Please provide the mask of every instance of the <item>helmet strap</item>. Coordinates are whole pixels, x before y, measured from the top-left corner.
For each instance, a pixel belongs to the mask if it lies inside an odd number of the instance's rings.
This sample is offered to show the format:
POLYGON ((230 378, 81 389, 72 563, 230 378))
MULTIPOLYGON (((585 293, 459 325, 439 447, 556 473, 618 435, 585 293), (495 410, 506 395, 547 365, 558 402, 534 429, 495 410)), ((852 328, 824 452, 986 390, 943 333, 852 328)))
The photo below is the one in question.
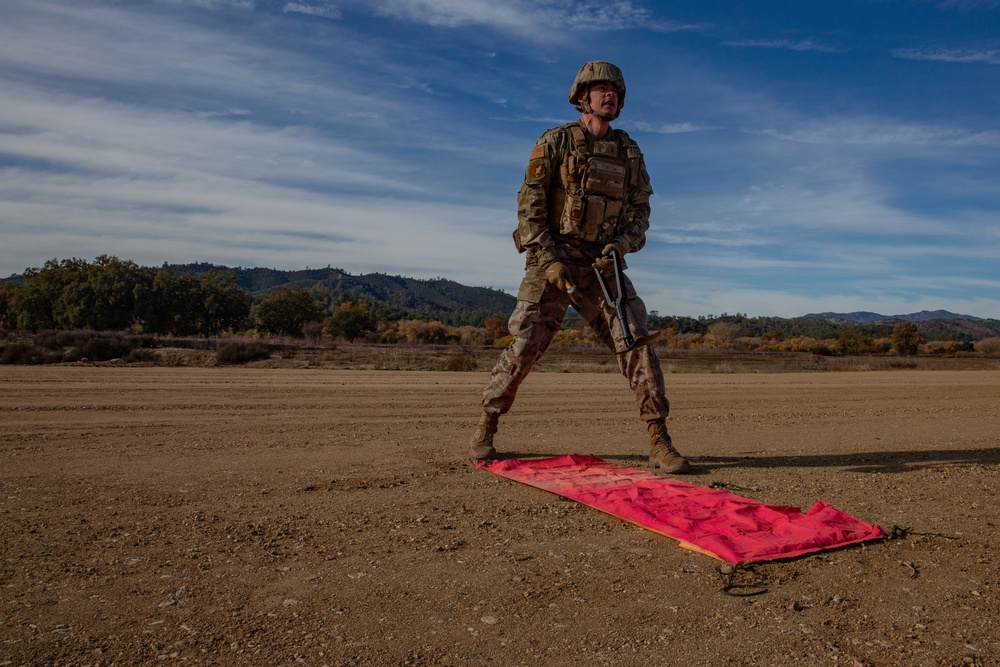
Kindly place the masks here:
POLYGON ((589 102, 589 94, 590 90, 588 85, 580 103, 579 109, 584 113, 592 115, 602 120, 610 122, 618 118, 621 110, 621 105, 619 104, 614 115, 610 115, 595 111, 591 106, 589 102))

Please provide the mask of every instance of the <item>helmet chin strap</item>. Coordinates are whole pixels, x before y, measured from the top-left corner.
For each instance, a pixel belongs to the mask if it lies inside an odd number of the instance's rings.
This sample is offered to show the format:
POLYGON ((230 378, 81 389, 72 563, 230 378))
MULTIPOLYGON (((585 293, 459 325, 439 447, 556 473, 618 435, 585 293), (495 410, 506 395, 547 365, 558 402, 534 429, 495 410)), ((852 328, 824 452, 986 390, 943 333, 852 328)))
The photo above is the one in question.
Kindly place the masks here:
POLYGON ((610 122, 616 119, 620 115, 621 107, 617 107, 616 112, 612 115, 611 115, 596 111, 592 108, 589 102, 589 93, 584 95, 580 101, 580 108, 583 112, 594 116, 602 120, 610 122))

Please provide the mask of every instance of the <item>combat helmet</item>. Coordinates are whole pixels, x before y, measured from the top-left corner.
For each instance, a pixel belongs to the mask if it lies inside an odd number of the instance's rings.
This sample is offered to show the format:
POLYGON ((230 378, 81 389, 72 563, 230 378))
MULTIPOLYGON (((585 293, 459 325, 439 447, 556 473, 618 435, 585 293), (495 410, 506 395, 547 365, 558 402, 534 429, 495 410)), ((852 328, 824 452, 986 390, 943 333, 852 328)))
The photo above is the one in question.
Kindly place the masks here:
POLYGON ((619 89, 618 102, 618 110, 613 118, 606 120, 613 120, 618 117, 623 106, 626 92, 626 88, 624 78, 620 69, 612 63, 604 61, 589 61, 583 65, 576 76, 569 94, 569 102, 579 111, 586 113, 594 113, 589 104, 589 100, 584 100, 583 105, 578 101, 582 92, 592 84, 605 81, 610 82, 619 89))

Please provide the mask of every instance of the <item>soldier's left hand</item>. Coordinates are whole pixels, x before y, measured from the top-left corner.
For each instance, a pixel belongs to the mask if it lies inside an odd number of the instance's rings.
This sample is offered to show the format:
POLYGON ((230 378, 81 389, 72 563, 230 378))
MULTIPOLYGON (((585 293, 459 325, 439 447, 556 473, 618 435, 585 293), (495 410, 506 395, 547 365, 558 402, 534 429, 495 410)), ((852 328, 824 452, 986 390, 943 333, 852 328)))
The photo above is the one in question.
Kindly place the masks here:
POLYGON ((610 273, 614 268, 614 261, 611 255, 612 251, 616 251, 620 258, 626 253, 622 243, 618 242, 613 242, 606 245, 602 250, 602 255, 593 263, 593 267, 604 273, 610 273))

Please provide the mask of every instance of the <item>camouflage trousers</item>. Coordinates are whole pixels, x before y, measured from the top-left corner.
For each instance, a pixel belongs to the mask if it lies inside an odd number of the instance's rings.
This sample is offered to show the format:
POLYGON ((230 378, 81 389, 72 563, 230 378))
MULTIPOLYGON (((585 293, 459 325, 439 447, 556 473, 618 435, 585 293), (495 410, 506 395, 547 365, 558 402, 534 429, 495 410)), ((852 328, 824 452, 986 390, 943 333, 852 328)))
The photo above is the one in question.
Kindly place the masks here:
MULTIPOLYGON (((510 410, 519 386, 548 347, 560 329, 568 308, 571 304, 611 351, 624 348, 621 324, 615 310, 606 303, 599 282, 590 265, 568 265, 575 289, 569 293, 550 284, 541 268, 529 266, 520 286, 517 304, 508 322, 508 327, 513 340, 502 353, 492 371, 490 381, 484 393, 483 408, 486 413, 504 414, 510 410)), ((643 345, 617 356, 620 369, 634 393, 640 418, 647 422, 668 417, 669 406, 658 356, 651 345, 643 345)), ((635 339, 648 335, 646 308, 626 276, 623 283, 627 302, 633 318, 630 328, 635 339)))

